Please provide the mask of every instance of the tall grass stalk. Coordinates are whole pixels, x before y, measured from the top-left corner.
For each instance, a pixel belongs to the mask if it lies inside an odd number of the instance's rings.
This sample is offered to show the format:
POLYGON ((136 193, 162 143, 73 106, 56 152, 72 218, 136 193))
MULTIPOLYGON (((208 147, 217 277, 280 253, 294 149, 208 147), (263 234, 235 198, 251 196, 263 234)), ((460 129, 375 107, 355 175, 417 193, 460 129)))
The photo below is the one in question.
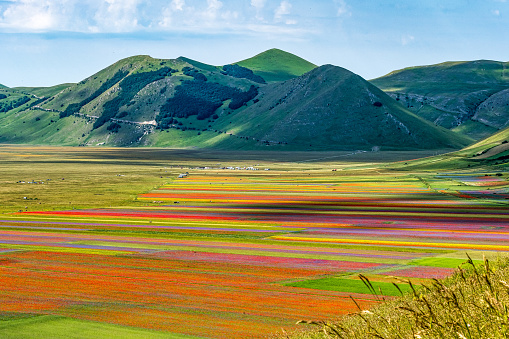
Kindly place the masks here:
MULTIPOLYGON (((382 338, 386 339, 407 338, 456 338, 460 339, 497 338, 509 338, 509 258, 500 258, 492 264, 484 257, 484 264, 477 267, 467 254, 468 260, 460 265, 453 276, 442 280, 433 279, 431 283, 418 289, 409 281, 404 281, 411 286, 411 292, 397 299, 385 300, 379 305, 370 310, 359 309, 356 313, 345 316, 340 322, 318 321, 299 321, 316 327, 313 330, 293 336, 294 339, 321 338, 382 338)), ((377 293, 367 278, 359 275, 372 293, 377 293)))

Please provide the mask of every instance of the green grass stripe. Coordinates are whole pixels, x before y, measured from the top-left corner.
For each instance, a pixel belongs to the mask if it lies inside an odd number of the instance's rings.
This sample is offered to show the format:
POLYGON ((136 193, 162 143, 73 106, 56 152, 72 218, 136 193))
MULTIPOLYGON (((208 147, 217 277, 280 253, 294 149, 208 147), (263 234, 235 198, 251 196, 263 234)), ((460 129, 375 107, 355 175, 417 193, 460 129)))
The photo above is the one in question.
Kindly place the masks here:
POLYGON ((137 339, 141 338, 146 339, 199 339, 200 337, 186 335, 124 326, 69 318, 47 315, 7 320, 0 321, 0 337, 4 339, 18 339, 22 338, 39 339, 82 339, 97 338, 120 339, 137 339))
MULTIPOLYGON (((325 278, 305 280, 296 282, 286 283, 285 286, 315 289, 320 290, 336 291, 341 292, 350 293, 373 294, 373 292, 360 280, 350 279, 338 277, 325 277, 325 278)), ((381 290, 383 295, 390 296, 399 296, 401 295, 397 288, 392 283, 384 282, 370 282, 379 296, 381 290)), ((400 289, 405 293, 411 291, 409 284, 397 284, 400 289)))
MULTIPOLYGON (((447 258, 435 257, 432 258, 425 258, 413 260, 407 264, 409 265, 426 266, 436 267, 449 268, 456 268, 467 260, 463 259, 447 258)), ((484 261, 480 260, 473 260, 475 265, 482 265, 484 261)))

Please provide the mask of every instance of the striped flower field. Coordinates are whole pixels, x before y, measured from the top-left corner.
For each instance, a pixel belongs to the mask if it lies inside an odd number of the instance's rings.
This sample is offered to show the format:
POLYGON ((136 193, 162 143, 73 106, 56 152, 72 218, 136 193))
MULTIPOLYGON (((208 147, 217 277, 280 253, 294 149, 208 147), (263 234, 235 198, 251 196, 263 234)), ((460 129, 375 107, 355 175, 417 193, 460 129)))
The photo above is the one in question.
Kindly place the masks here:
MULTIPOLYGON (((132 207, 23 212, 2 216, 0 223, 0 268, 2 280, 0 287, 0 311, 59 315, 69 317, 213 338, 237 338, 264 337, 268 334, 295 327, 295 321, 302 319, 333 319, 357 309, 350 295, 365 309, 378 300, 359 284, 358 273, 363 273, 388 296, 395 295, 392 284, 398 278, 409 278, 419 284, 451 274, 467 252, 475 258, 509 251, 509 208, 497 200, 466 198, 460 192, 431 187, 417 177, 404 174, 343 175, 339 172, 311 171, 261 171, 205 170, 201 169, 148 193, 140 194, 132 207)), ((460 178, 463 182, 495 182, 484 178, 477 181, 460 178)))

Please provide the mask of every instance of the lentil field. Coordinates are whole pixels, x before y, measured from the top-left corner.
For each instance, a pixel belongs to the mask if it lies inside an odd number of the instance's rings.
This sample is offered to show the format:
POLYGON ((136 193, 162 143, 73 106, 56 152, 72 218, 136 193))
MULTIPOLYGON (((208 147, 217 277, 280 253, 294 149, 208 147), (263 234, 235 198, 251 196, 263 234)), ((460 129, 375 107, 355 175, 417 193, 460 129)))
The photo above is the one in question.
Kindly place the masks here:
POLYGON ((0 236, 0 331, 26 333, 27 319, 35 330, 32 319, 71 319, 75 324, 106 324, 113 327, 101 330, 117 333, 120 325, 142 337, 197 338, 259 338, 297 328, 296 321, 303 319, 334 319, 358 309, 355 302, 364 310, 378 302, 357 276, 362 272, 388 299, 400 293, 391 283, 397 282, 403 291, 408 287, 400 279, 409 279, 417 285, 450 275, 465 258, 465 251, 475 260, 509 251, 508 177, 506 173, 496 173, 487 168, 465 171, 407 171, 362 159, 342 160, 341 155, 331 159, 315 161, 316 154, 283 161, 264 160, 264 153, 247 155, 201 154, 188 155, 178 152, 108 149, 50 148, 2 146, 0 150, 1 193, 0 236))

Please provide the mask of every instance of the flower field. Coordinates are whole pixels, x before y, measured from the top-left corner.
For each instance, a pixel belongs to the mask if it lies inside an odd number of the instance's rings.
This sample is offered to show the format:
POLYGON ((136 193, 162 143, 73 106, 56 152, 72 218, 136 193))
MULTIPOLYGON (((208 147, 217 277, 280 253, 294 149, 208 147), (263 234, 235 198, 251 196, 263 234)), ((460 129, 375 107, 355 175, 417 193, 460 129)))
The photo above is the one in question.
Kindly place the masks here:
POLYGON ((249 171, 194 169, 184 178, 174 178, 167 184, 146 193, 139 194, 131 206, 62 210, 33 210, 1 215, 0 224, 0 312, 46 314, 211 338, 254 338, 294 327, 298 319, 333 319, 357 309, 352 297, 365 309, 377 302, 377 298, 364 289, 357 277, 358 273, 365 274, 389 296, 397 294, 388 289, 397 278, 409 278, 418 283, 450 275, 467 252, 477 259, 501 251, 509 251, 509 208, 498 200, 463 198, 461 190, 449 191, 429 186, 418 177, 402 173, 369 173, 316 170, 274 171, 249 171))

